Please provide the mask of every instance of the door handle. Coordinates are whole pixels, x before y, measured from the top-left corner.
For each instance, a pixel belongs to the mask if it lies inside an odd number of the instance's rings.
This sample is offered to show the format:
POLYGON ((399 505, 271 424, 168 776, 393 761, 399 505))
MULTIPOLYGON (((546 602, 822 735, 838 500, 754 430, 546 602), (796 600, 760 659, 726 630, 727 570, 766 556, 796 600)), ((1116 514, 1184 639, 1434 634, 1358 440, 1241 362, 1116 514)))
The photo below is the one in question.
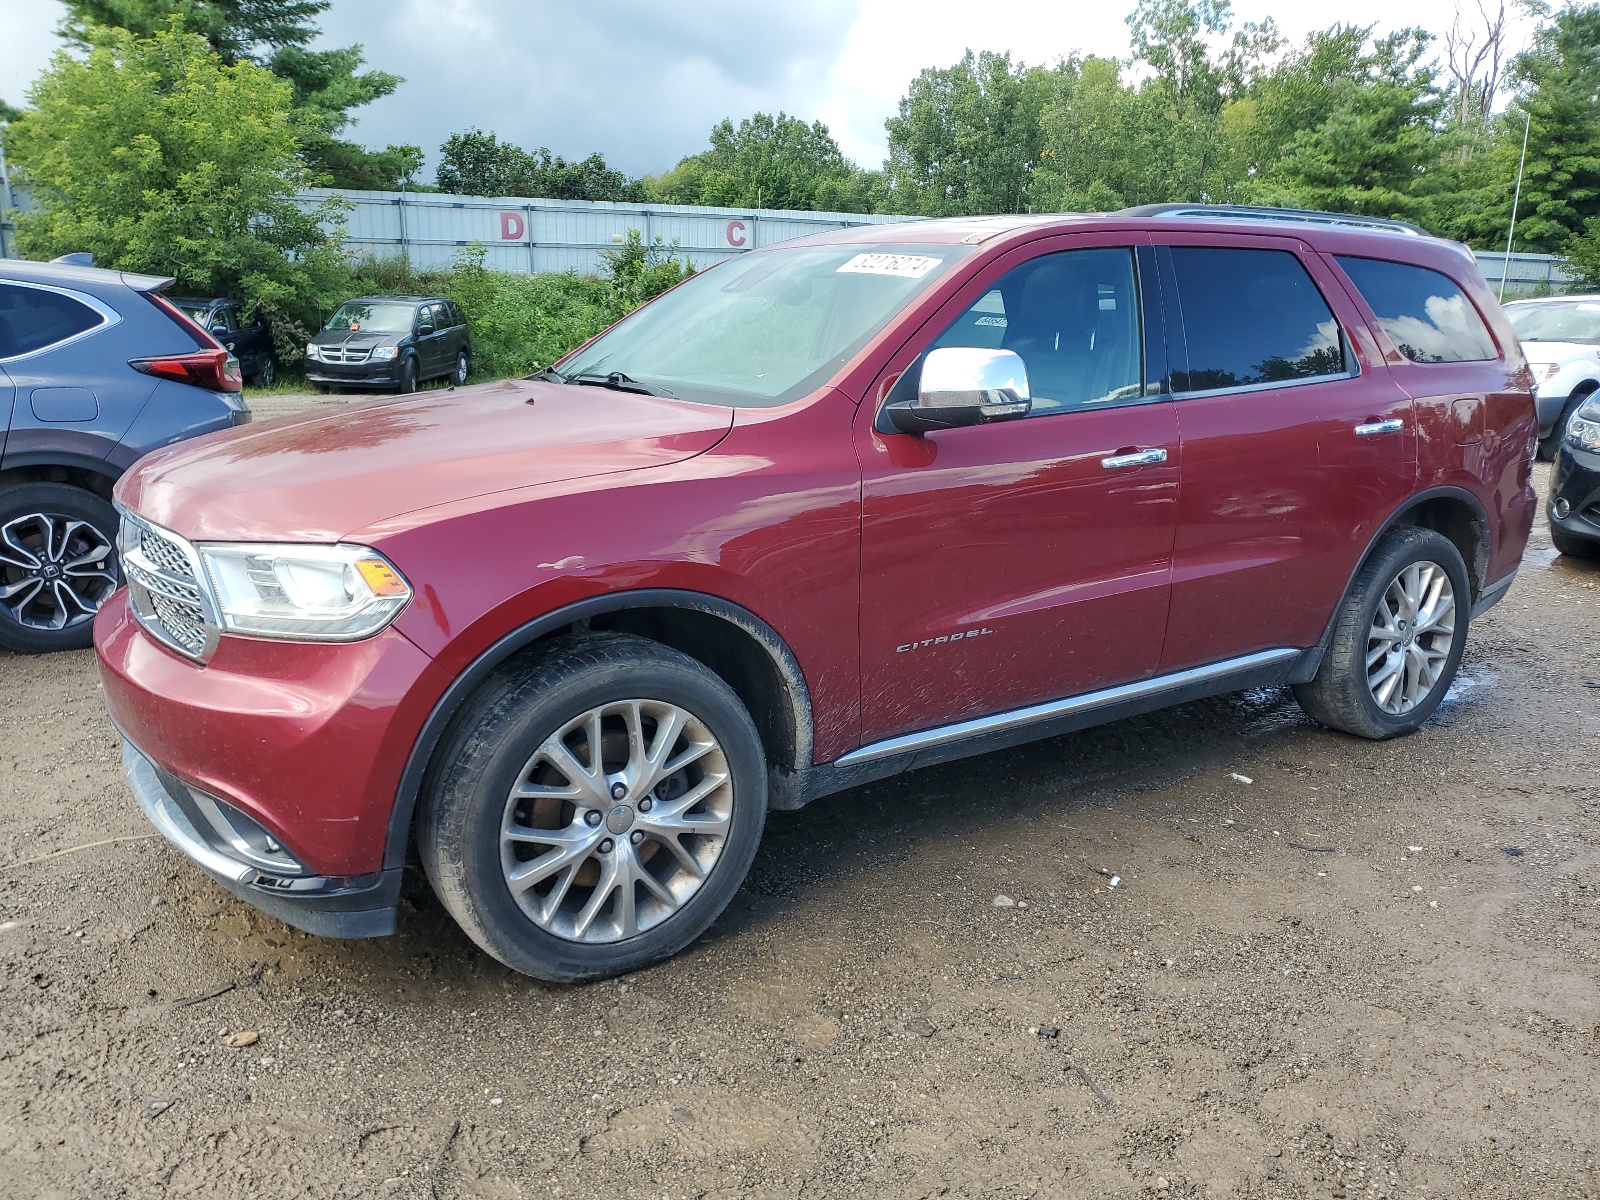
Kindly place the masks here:
POLYGON ((1354 433, 1361 437, 1371 437, 1403 432, 1404 428, 1404 420, 1397 418, 1362 423, 1354 427, 1354 433))
POLYGON ((1164 448, 1152 448, 1129 453, 1101 458, 1101 466, 1108 471, 1130 467, 1161 464, 1167 461, 1168 455, 1164 448))

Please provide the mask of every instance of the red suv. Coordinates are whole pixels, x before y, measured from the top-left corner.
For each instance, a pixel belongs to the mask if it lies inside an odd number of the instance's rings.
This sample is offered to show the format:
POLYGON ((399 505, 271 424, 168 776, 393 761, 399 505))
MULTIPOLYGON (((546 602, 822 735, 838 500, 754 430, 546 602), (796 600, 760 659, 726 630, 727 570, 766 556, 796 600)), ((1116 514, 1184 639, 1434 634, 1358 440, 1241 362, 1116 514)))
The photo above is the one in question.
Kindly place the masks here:
POLYGON ((242 428, 150 455, 117 485, 126 586, 98 615, 95 639, 133 793, 154 825, 230 890, 298 927, 337 937, 391 933, 402 871, 413 844, 437 894, 474 941, 512 969, 575 981, 633 970, 678 950, 713 922, 747 874, 767 813, 914 768, 1234 689, 1288 684, 1318 722, 1361 737, 1388 738, 1421 726, 1452 683, 1470 623, 1512 584, 1536 508, 1530 478, 1537 422, 1519 344, 1465 249, 1398 223, 1289 211, 1166 206, 1106 215, 978 218, 840 230, 747 254, 700 273, 538 376, 242 428))

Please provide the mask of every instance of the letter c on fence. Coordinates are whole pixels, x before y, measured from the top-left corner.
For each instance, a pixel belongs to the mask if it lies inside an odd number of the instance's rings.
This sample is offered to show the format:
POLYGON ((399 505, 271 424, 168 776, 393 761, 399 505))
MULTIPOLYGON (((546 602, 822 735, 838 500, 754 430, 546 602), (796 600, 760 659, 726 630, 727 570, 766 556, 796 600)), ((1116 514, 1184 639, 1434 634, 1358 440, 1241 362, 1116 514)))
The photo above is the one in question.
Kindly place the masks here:
POLYGON ((500 215, 501 240, 521 240, 525 231, 525 223, 521 214, 511 211, 502 211, 500 215))
POLYGON ((746 223, 741 220, 729 221, 726 227, 725 234, 727 242, 732 247, 741 248, 746 245, 746 223))

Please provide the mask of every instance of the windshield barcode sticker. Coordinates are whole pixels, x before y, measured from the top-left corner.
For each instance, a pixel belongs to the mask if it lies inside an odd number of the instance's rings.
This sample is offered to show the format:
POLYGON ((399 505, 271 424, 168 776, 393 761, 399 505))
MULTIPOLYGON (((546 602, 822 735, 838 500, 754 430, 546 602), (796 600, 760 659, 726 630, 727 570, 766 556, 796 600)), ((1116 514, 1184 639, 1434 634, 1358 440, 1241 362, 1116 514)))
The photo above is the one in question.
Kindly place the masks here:
POLYGON ((916 279, 921 278, 943 262, 938 258, 902 254, 880 253, 862 253, 853 257, 838 268, 836 273, 857 273, 895 276, 916 279))

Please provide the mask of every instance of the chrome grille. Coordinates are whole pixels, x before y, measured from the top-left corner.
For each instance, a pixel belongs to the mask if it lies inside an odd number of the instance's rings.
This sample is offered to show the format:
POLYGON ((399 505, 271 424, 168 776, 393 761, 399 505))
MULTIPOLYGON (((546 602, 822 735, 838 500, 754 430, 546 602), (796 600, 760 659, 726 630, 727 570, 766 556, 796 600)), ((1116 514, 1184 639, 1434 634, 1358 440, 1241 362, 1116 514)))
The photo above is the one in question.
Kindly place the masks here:
POLYGON ((164 537, 149 530, 141 530, 140 548, 154 567, 161 571, 193 580, 193 571, 187 557, 180 548, 164 537))
POLYGON ((320 349, 320 356, 324 362, 339 364, 350 364, 366 362, 370 356, 371 351, 370 347, 334 346, 323 345, 320 349))
POLYGON ((191 550, 178 536, 161 531, 129 513, 122 518, 136 530, 138 537, 124 540, 123 569, 129 584, 134 613, 141 625, 159 640, 192 657, 203 657, 212 643, 214 630, 206 621, 207 606, 203 581, 197 578, 191 550))

